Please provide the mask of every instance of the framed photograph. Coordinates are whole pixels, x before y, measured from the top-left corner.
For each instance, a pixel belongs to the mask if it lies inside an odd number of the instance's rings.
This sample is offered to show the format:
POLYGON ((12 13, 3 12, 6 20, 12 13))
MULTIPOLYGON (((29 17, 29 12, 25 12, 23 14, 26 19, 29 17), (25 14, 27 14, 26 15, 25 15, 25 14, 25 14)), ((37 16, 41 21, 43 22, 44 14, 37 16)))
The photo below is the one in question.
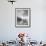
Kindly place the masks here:
POLYGON ((31 25, 31 9, 29 8, 16 8, 15 11, 15 26, 20 28, 23 27, 24 28, 32 26, 31 25))

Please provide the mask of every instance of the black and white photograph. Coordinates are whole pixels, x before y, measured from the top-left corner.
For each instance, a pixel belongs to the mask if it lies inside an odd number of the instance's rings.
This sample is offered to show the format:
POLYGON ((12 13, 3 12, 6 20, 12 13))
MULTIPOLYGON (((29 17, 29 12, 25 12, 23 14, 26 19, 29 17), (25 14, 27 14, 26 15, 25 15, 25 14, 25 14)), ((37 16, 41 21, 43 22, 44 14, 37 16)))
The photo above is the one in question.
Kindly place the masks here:
POLYGON ((30 16, 30 8, 16 8, 15 11, 16 15, 15 16, 16 22, 15 20, 16 26, 17 27, 29 27, 30 25, 30 20, 31 22, 30 18, 31 14, 30 16))

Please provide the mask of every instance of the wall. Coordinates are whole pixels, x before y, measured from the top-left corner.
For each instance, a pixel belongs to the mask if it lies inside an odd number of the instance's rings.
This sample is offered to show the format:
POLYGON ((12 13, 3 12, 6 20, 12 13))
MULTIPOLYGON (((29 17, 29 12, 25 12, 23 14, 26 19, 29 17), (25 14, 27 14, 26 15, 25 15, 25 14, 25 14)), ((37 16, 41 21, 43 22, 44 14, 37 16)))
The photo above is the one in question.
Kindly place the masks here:
POLYGON ((17 0, 16 4, 15 2, 13 6, 10 2, 7 2, 7 0, 0 0, 0 41, 5 40, 5 41, 8 40, 15 40, 19 32, 22 32, 29 33, 31 38, 34 40, 41 41, 39 40, 44 40, 42 41, 46 40, 46 36, 45 38, 46 32, 46 12, 45 14, 46 11, 45 4, 46 6, 45 1, 46 0, 17 0), (31 27, 29 28, 16 28, 15 25, 15 8, 31 8, 31 27))

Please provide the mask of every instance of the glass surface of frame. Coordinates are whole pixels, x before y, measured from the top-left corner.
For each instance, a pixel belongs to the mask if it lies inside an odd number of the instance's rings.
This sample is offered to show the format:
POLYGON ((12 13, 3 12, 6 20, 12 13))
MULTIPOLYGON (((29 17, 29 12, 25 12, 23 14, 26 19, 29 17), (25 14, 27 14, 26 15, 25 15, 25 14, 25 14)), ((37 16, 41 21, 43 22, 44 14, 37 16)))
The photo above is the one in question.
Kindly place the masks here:
POLYGON ((20 28, 24 27, 22 28, 30 27, 31 25, 31 9, 29 8, 15 8, 15 26, 20 28))

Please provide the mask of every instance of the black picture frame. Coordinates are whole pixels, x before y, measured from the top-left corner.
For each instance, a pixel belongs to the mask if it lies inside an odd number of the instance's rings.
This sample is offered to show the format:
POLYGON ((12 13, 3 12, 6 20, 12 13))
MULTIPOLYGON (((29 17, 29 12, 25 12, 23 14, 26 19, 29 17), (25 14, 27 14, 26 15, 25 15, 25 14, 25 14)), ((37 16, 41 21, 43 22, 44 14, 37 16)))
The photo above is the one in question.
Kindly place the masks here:
POLYGON ((18 28, 27 28, 31 27, 31 8, 15 8, 15 27, 18 28))

